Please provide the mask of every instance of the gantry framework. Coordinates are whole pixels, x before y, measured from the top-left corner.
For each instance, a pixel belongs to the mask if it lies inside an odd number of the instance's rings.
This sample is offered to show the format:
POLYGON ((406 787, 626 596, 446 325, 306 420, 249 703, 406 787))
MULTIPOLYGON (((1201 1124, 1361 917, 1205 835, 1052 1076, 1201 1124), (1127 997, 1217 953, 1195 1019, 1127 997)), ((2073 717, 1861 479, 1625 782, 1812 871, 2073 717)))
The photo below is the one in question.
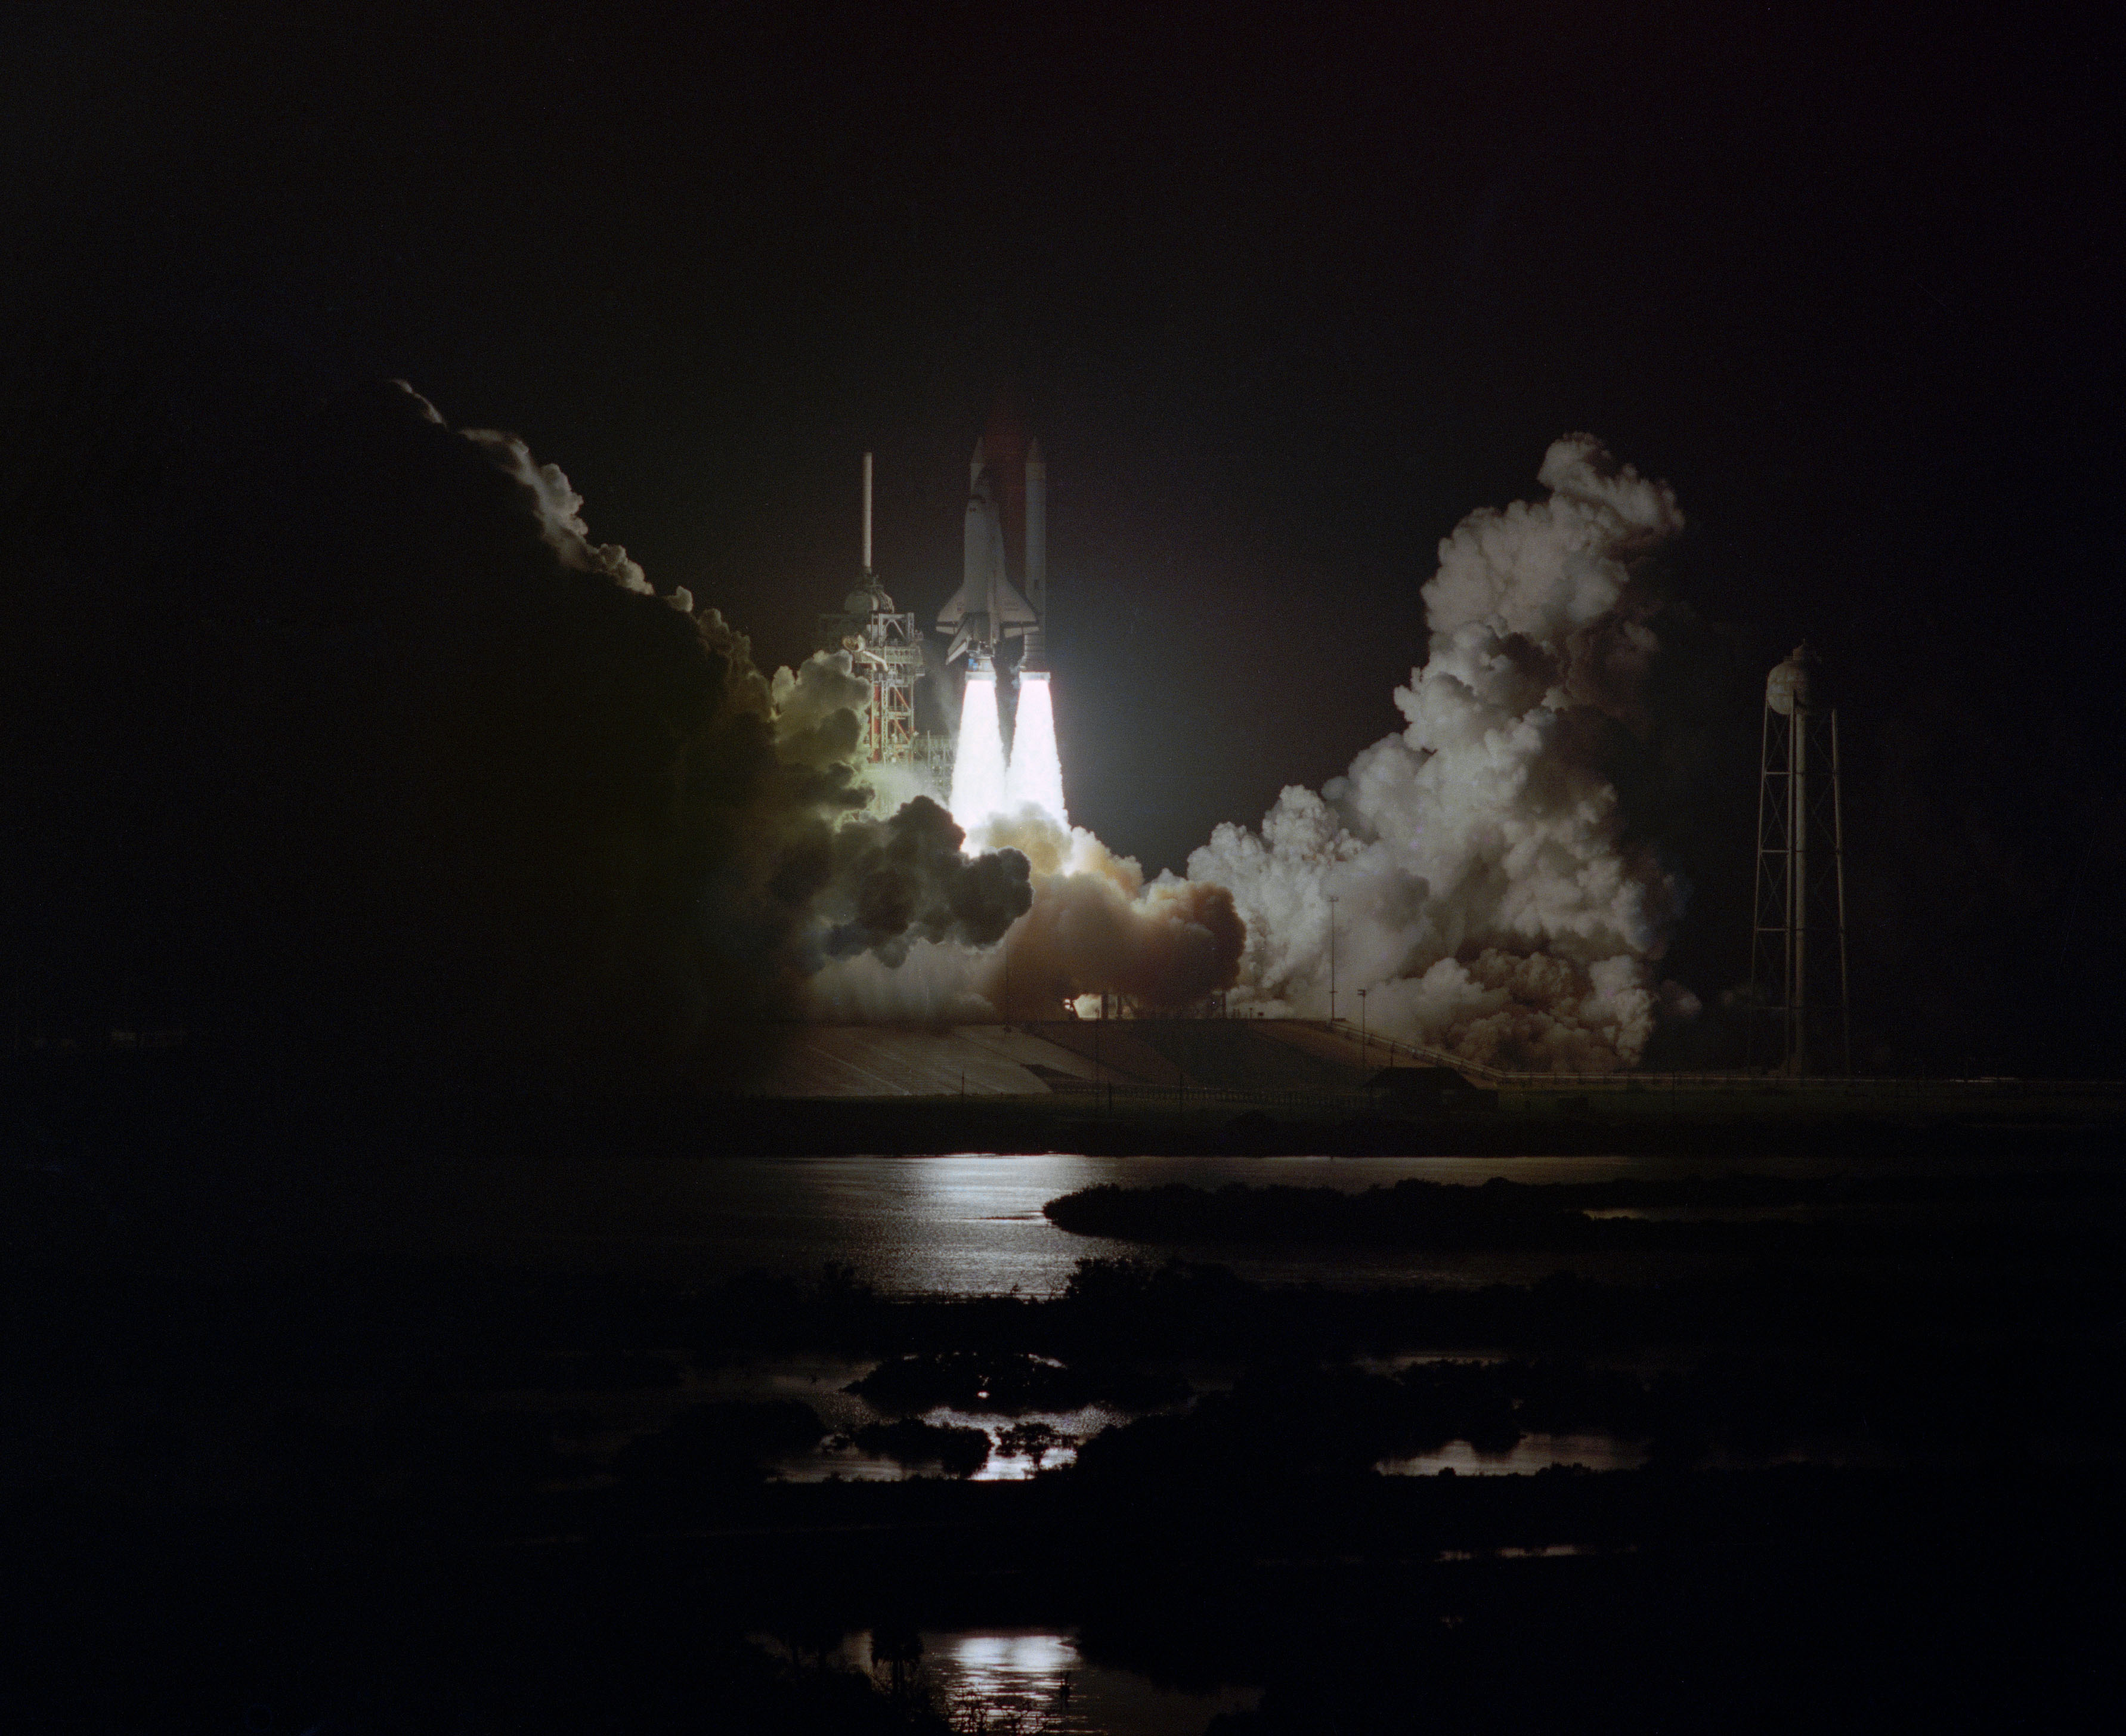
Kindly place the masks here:
POLYGON ((872 764, 928 764, 933 754, 927 738, 919 737, 915 725, 914 688, 924 669, 924 653, 915 614, 897 611, 875 578, 867 578, 864 586, 849 595, 841 613, 820 617, 820 640, 824 649, 848 652, 853 673, 869 684, 872 694, 866 714, 863 756, 872 764))

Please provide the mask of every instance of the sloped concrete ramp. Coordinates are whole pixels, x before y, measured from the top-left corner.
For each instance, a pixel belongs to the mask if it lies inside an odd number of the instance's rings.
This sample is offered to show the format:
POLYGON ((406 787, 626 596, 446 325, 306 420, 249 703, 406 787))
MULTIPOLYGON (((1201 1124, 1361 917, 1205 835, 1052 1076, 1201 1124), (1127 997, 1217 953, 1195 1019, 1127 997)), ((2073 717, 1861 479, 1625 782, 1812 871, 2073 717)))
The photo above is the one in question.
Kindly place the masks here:
POLYGON ((1319 1050, 1284 1042, 1283 1022, 1248 1019, 1147 1019, 1044 1024, 1037 1027, 1044 1037, 1082 1057, 1096 1054, 1116 1071, 1114 1079, 1163 1087, 1183 1081, 1190 1086, 1233 1092, 1343 1091, 1358 1088, 1363 1078, 1355 1044, 1346 1052, 1333 1037, 1319 1050))
POLYGON ((1070 1051, 1013 1026, 964 1026, 935 1031, 899 1027, 806 1025, 799 1028, 763 1089, 768 1096, 843 1097, 987 1095, 1034 1095, 1049 1093, 1051 1086, 1034 1067, 1088 1082, 1106 1076, 1070 1051))
POLYGON ((803 1025, 796 1028, 763 1093, 777 1097, 830 1097, 1038 1095, 1101 1085, 1167 1089, 1179 1086, 1230 1092, 1347 1091, 1361 1086, 1364 1076, 1357 1043, 1277 1021, 1115 1020, 961 1026, 937 1030, 909 1027, 803 1025))
MULTIPOLYGON (((1368 1046, 1347 1028, 1331 1030, 1306 1020, 1257 1020, 1251 1027, 1269 1042, 1289 1052, 1303 1055, 1338 1081, 1348 1085, 1371 1076, 1377 1070, 1396 1062, 1395 1055, 1377 1038, 1368 1046)), ((1411 1056, 1406 1050, 1401 1057, 1401 1064, 1410 1064, 1411 1056)))

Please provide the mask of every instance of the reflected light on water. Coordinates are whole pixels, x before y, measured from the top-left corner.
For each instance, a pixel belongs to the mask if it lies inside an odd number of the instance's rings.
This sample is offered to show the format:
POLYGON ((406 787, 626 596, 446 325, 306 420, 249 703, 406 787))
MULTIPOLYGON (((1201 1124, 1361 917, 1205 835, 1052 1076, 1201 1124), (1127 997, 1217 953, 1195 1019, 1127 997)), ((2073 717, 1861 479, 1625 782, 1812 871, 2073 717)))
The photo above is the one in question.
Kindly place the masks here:
POLYGON ((1023 1685, 1019 1678, 1042 1676, 1060 1685, 1061 1676, 1080 1663, 1075 1644, 1060 1634, 1040 1632, 963 1634, 941 1637, 952 1667, 967 1682, 1016 1687, 1023 1685))
POLYGON ((1203 1695, 1166 1691, 1131 1673, 1084 1663, 1072 1632, 1037 1630, 990 1630, 922 1634, 924 1669, 953 1729, 1012 1730, 1087 1736, 1194 1736, 1217 1713, 1251 1709, 1259 1697, 1256 1690, 1227 1688, 1203 1695))
MULTIPOLYGON (((1259 1687, 1228 1685, 1195 1692, 1165 1689, 1130 1671, 1084 1661, 1074 1630, 1027 1628, 921 1631, 919 1676, 952 1729, 1049 1736, 1196 1736, 1219 1714, 1253 1710, 1260 1701, 1259 1687)), ((871 1630, 847 1632, 827 1656, 834 1667, 881 1678, 871 1630)), ((793 1656, 787 1641, 768 1634, 753 1634, 750 1642, 784 1658, 793 1656)))
POLYGON ((1606 1436, 1590 1434, 1557 1435, 1531 1433, 1524 1435, 1513 1449, 1503 1453, 1481 1453, 1466 1440, 1451 1441, 1432 1453, 1381 1460, 1375 1468, 1382 1475, 1431 1476, 1448 1469, 1458 1475, 1526 1474, 1556 1465, 1579 1465, 1594 1471, 1634 1469, 1646 1463, 1646 1453, 1641 1445, 1606 1436))
POLYGON ((1070 1718, 1065 1683, 1080 1663, 1075 1646, 1063 1636, 1051 1632, 923 1635, 926 1656, 942 1705, 955 1729, 1062 1730, 1080 1721, 1070 1718))

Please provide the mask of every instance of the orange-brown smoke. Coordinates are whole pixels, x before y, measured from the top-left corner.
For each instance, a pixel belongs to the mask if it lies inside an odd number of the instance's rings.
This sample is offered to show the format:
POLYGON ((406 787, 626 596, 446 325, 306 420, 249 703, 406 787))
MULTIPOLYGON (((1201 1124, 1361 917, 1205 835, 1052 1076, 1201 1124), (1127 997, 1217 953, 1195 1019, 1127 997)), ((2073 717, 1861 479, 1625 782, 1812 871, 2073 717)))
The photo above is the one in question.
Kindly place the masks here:
POLYGON ((1019 849, 1032 865, 1033 903, 995 952, 985 957, 976 990, 1008 1019, 1054 1018, 1080 995, 1125 994, 1146 1007, 1185 1007, 1235 983, 1247 933, 1226 888, 1165 877, 1146 887, 1136 862, 1116 856, 1082 829, 1065 833, 1045 817, 1027 809, 1017 819, 992 821, 980 838, 985 849, 1019 849))

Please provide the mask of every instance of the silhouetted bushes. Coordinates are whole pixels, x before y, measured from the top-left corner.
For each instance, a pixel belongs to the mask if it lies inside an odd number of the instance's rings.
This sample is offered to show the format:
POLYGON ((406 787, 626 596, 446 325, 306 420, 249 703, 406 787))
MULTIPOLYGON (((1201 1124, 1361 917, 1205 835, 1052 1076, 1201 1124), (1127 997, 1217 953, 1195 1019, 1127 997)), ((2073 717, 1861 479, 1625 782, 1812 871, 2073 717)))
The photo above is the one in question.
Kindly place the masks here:
POLYGON ((613 1280, 536 1279, 470 1268, 372 1268, 357 1285, 322 1276, 218 1283, 149 1275, 0 1271, 0 1379, 24 1388, 173 1384, 210 1389, 614 1392, 669 1387, 678 1371, 662 1347, 679 1344, 702 1367, 823 1350, 911 1365, 881 1379, 909 1382, 905 1401, 966 1404, 999 1368, 1024 1373, 1045 1398, 1092 1394, 1107 1403, 1165 1402, 1183 1360, 1227 1362, 1505 1349, 1536 1359, 1622 1360, 1656 1349, 1670 1361, 1707 1354, 1916 1369, 1944 1346, 1996 1345, 1968 1379, 1977 1389, 2004 1380, 2034 1388, 2052 1407, 2100 1412, 2116 1388, 2109 1324, 2126 1316, 2126 1283, 2104 1268, 2054 1273, 1943 1267, 1877 1270, 1764 1262, 1621 1284, 1558 1272, 1530 1284, 1358 1289, 1263 1285, 1218 1265, 1178 1261, 1084 1260, 1061 1297, 921 1299, 882 1297, 839 1271, 816 1282, 757 1274, 689 1294, 613 1280))
POLYGON ((953 1477, 966 1477, 981 1469, 990 1457, 990 1438, 980 1429, 933 1425, 917 1418, 905 1418, 890 1422, 869 1424, 857 1431, 853 1439, 862 1451, 890 1459, 905 1467, 936 1466, 953 1477))
POLYGON ((1345 1366, 1274 1365, 1248 1369, 1230 1391, 1208 1394, 1184 1415, 1153 1417, 1101 1433, 1080 1448, 1078 1467, 1094 1478, 1149 1487, 1246 1483, 1363 1472, 1380 1460, 1429 1454, 1457 1440, 1487 1455, 1508 1454, 1526 1434, 1605 1436, 1645 1444, 1654 1463, 1689 1464, 1716 1454, 1741 1461, 1769 1459, 1798 1450, 1827 1455, 1887 1450, 1907 1459, 2026 1455, 2040 1440, 2098 1450, 2126 1425, 2126 1384, 2118 1355, 2073 1367, 2029 1350, 2010 1358, 1996 1350, 1914 1356, 1892 1365, 1810 1361, 1726 1354, 1648 1377, 1570 1360, 1420 1362, 1388 1376, 1345 1366))
POLYGON ((1076 1445, 1075 1439, 1041 1421, 1023 1421, 1007 1427, 999 1432, 995 1443, 996 1450, 1007 1455, 1028 1457, 1039 1469, 1049 1455, 1076 1445))
POLYGON ((1188 1387, 1175 1375, 1155 1374, 1118 1363, 1076 1368, 1026 1353, 955 1351, 904 1357, 883 1363, 847 1388, 887 1414, 905 1416, 943 1406, 966 1412, 1014 1416, 1031 1412, 1064 1412, 1103 1402, 1126 1410, 1148 1409, 1187 1397, 1188 1387))
POLYGON ((807 1451, 825 1436, 826 1429, 811 1407, 797 1401, 779 1400, 760 1403, 716 1403, 693 1407, 653 1433, 631 1442, 615 1457, 613 1470, 631 1481, 653 1486, 757 1481, 773 1459, 807 1451))
POLYGON ((1769 1254, 1886 1246, 1999 1247, 2010 1236, 2048 1246, 2107 1245, 2114 1227, 2090 1225, 2067 1214, 2041 1223, 1995 1215, 1926 1214, 1922 1207, 2119 1201, 2126 1180, 2105 1171, 2046 1170, 2016 1177, 1939 1175, 1796 1178, 1742 1175, 1524 1185, 1495 1177, 1476 1186, 1410 1180, 1362 1190, 1231 1183, 1214 1190, 1179 1183, 1136 1188, 1107 1182, 1048 1201, 1044 1214, 1070 1233, 1179 1246, 1234 1244, 1413 1246, 1444 1250, 1532 1248, 1566 1252, 1727 1250, 1769 1254), (1798 1207, 1812 1212, 1806 1218, 1717 1215, 1593 1217, 1594 1212, 1743 1214, 1798 1207))
POLYGON ((1150 1417, 1098 1435, 1080 1447, 1078 1473, 1098 1483, 1167 1488, 1254 1487, 1320 1476, 1367 1473, 1381 1458, 1434 1450, 1451 1439, 1469 1438, 1486 1450, 1509 1450, 1520 1437, 1506 1384, 1495 1371, 1474 1364, 1415 1367, 1399 1378, 1369 1374, 1352 1368, 1280 1367, 1250 1372, 1230 1391, 1207 1394, 1187 1414, 1150 1417))

